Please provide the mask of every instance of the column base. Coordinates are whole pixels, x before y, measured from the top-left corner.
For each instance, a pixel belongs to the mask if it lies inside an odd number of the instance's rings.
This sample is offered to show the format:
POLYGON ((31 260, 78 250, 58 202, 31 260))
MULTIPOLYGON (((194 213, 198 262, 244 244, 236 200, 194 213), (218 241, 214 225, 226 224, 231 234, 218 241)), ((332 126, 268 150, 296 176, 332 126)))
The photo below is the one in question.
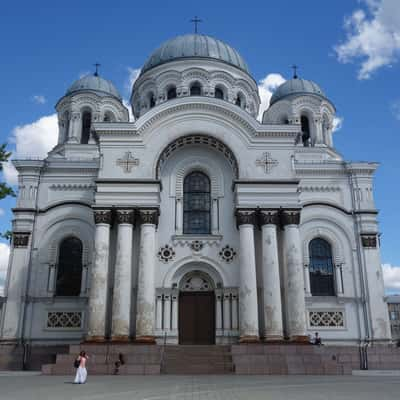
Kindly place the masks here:
POLYGON ((156 344, 155 336, 137 336, 134 340, 135 343, 142 344, 156 344))
POLYGON ((130 342, 130 337, 126 335, 122 335, 120 336, 112 336, 111 338, 111 342, 116 343, 125 343, 130 342))
POLYGON ((104 336, 87 336, 84 341, 84 343, 104 343, 108 341, 104 336))
POLYGON ((310 340, 308 336, 306 335, 295 335, 290 337, 290 342, 296 343, 299 344, 310 344, 310 340))
POLYGON ((264 342, 269 343, 280 343, 285 341, 283 336, 279 335, 268 335, 263 338, 263 340, 264 342))
POLYGON ((241 336, 239 339, 239 343, 244 344, 260 343, 260 339, 259 336, 254 335, 248 335, 246 336, 241 336))

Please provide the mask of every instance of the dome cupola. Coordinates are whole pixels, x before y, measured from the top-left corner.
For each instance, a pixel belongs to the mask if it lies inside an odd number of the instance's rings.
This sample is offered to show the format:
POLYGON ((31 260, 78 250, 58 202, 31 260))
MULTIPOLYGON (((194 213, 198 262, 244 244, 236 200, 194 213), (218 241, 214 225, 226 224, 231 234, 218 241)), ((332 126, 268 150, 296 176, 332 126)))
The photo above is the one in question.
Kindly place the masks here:
POLYGON ((278 101, 291 95, 315 95, 327 99, 324 93, 322 90, 315 82, 297 77, 296 75, 295 77, 285 82, 279 86, 273 94, 270 100, 270 106, 271 106, 278 101))
POLYGON ((214 59, 234 66, 249 74, 249 70, 246 63, 242 57, 237 51, 227 44, 210 36, 198 34, 186 34, 171 39, 165 42, 157 49, 153 52, 144 65, 141 71, 142 74, 151 69, 162 64, 180 59, 189 58, 193 58, 214 59))
POLYGON ((112 82, 101 77, 96 73, 94 74, 86 75, 73 83, 66 92, 66 96, 82 91, 92 91, 101 96, 112 96, 120 100, 122 99, 121 95, 120 95, 115 87, 112 82))

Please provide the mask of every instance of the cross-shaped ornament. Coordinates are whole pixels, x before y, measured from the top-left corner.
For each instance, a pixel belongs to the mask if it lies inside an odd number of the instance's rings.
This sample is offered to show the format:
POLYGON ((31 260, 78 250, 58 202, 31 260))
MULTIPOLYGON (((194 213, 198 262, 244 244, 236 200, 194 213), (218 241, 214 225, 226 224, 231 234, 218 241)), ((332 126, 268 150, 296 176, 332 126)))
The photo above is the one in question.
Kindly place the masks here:
POLYGON ((94 76, 98 76, 98 70, 101 65, 101 64, 97 62, 97 63, 94 64, 94 65, 96 69, 95 70, 94 76))
POLYGON ((132 152, 126 152, 123 158, 118 158, 116 164, 121 167, 122 167, 124 172, 126 173, 130 173, 132 171, 132 167, 135 166, 139 165, 139 159, 134 158, 131 153, 132 152))
POLYGON ((198 32, 198 24, 202 22, 204 22, 196 16, 191 20, 189 21, 193 23, 194 23, 195 30, 195 34, 199 33, 198 32))
POLYGON ((260 158, 256 160, 256 165, 264 168, 264 172, 267 174, 271 172, 272 168, 273 168, 279 164, 278 160, 272 158, 270 153, 269 152, 265 152, 260 158))

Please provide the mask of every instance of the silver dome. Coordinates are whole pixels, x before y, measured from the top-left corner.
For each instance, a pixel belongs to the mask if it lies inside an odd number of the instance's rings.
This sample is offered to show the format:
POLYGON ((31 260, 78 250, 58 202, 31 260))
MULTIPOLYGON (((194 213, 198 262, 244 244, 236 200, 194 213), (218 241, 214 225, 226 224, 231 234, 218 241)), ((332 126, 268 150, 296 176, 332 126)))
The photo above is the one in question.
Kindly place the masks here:
POLYGON ((249 73, 247 65, 239 53, 229 45, 221 41, 205 35, 195 34, 188 34, 173 38, 163 43, 158 49, 153 52, 144 65, 141 71, 142 74, 150 69, 162 64, 184 58, 204 58, 215 59, 229 64, 249 73))
POLYGON ((94 91, 101 95, 110 95, 115 97, 121 100, 121 97, 117 90, 111 81, 109 81, 97 75, 87 75, 76 81, 70 86, 65 95, 69 95, 76 92, 81 91, 94 91))

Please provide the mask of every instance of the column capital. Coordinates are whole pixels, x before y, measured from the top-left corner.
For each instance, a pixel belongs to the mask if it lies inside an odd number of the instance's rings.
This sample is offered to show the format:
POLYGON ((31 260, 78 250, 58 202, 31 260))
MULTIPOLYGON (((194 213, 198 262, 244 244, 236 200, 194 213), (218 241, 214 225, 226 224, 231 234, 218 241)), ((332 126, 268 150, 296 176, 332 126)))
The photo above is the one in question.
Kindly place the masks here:
POLYGON ((291 225, 299 225, 300 221, 300 210, 282 210, 280 214, 280 218, 282 226, 291 225))
POLYGON ((160 214, 158 209, 139 209, 138 212, 138 222, 140 225, 145 224, 149 224, 158 225, 159 219, 159 214, 160 214))
POLYGON ((131 210, 117 210, 116 213, 116 222, 119 224, 134 224, 134 220, 135 214, 133 209, 131 210))
POLYGON ((95 210, 94 213, 95 224, 111 224, 112 220, 112 215, 111 210, 95 210))
POLYGON ((276 225, 280 224, 279 223, 279 215, 278 210, 261 210, 259 214, 259 220, 260 226, 271 224, 276 225))
POLYGON ((256 211, 254 210, 248 209, 250 210, 236 210, 236 216, 237 226, 243 225, 247 224, 256 225, 256 211))

